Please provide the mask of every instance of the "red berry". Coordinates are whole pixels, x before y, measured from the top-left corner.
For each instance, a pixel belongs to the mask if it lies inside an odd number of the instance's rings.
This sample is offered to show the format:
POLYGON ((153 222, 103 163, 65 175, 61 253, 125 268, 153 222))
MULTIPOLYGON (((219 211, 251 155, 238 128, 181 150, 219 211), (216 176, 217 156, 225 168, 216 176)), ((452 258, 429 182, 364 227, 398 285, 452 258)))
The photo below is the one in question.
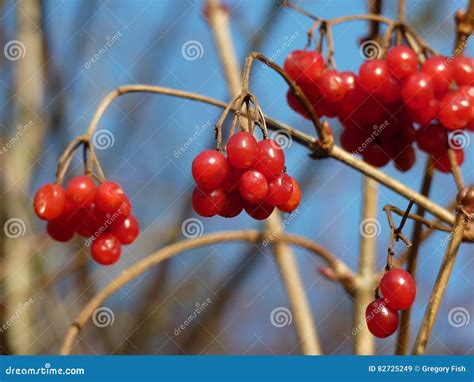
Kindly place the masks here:
POLYGON ((105 217, 104 213, 100 211, 96 208, 94 204, 90 204, 92 205, 82 207, 77 210, 72 217, 73 223, 75 230, 80 236, 88 237, 100 234, 100 229, 104 230, 108 227, 105 227, 105 217))
POLYGON ((102 210, 102 211, 111 213, 117 211, 125 200, 125 194, 121 186, 116 183, 112 181, 106 181, 97 188, 95 196, 95 203, 98 209, 102 210))
POLYGON ((248 215, 257 220, 263 220, 269 217, 272 213, 274 209, 274 206, 271 206, 264 202, 259 204, 254 204, 246 202, 244 205, 245 211, 246 211, 248 215))
POLYGON ((391 76, 390 76, 380 83, 378 88, 375 94, 376 94, 378 100, 385 104, 391 104, 400 100, 401 96, 401 84, 398 80, 391 76))
POLYGON ((398 328, 399 320, 398 312, 387 307, 384 302, 384 298, 380 298, 370 303, 366 309, 366 318, 367 326, 370 332, 375 336, 379 338, 385 338, 393 334, 398 328))
POLYGON ((377 92, 377 91, 381 84, 388 79, 389 75, 389 71, 385 60, 379 59, 373 59, 375 60, 366 61, 362 64, 359 70, 359 81, 362 87, 367 91, 371 93, 377 92))
POLYGON ((229 166, 229 171, 222 185, 223 190, 228 193, 231 192, 238 192, 239 190, 239 185, 240 179, 242 175, 245 170, 237 169, 231 166, 229 166))
POLYGON ((303 105, 294 94, 292 90, 290 88, 287 92, 287 102, 292 109, 301 115, 305 118, 309 119, 310 118, 310 114, 309 113, 303 105))
POLYGON ((258 160, 254 168, 258 171, 262 173, 265 177, 270 178, 274 177, 280 174, 283 170, 285 166, 285 158, 284 153, 281 147, 277 142, 272 139, 265 139, 257 143, 259 148, 258 156, 258 160))
POLYGON ((267 198, 265 201, 267 204, 275 206, 285 204, 290 198, 293 192, 293 179, 285 173, 281 173, 278 177, 272 179, 269 183, 269 193, 267 198))
POLYGON ((422 67, 422 72, 428 75, 431 80, 432 80, 434 87, 436 93, 441 93, 447 90, 454 78, 453 73, 453 69, 451 65, 448 65, 448 62, 446 58, 441 56, 433 56, 426 60, 422 67))
POLYGON ((118 210, 110 214, 109 214, 108 218, 110 218, 113 222, 117 223, 121 221, 122 221, 129 216, 130 216, 132 208, 131 203, 128 197, 126 195, 125 198, 118 210))
POLYGON ((195 157, 192 163, 192 174, 198 186, 203 189, 210 190, 218 188, 227 176, 228 171, 228 164, 226 158, 219 152, 215 150, 205 150, 195 157))
POLYGON ((269 186, 267 180, 264 175, 260 172, 255 170, 249 170, 242 175, 240 182, 239 188, 241 196, 247 201, 251 203, 259 203, 263 201, 267 196, 269 192, 269 186))
POLYGON ((341 72, 340 75, 345 88, 345 98, 351 101, 353 97, 358 95, 357 94, 358 90, 356 90, 357 86, 357 82, 356 84, 357 79, 356 75, 352 72, 351 71, 347 71, 345 72, 341 72))
POLYGON ((121 253, 121 245, 119 241, 115 236, 110 233, 104 233, 92 241, 91 251, 92 257, 97 263, 104 265, 111 265, 115 263, 119 260, 121 253))
POLYGON ((464 128, 468 124, 471 119, 472 107, 468 99, 459 92, 451 92, 453 93, 448 93, 442 98, 440 103, 439 120, 446 128, 453 130, 464 128))
POLYGON ((439 156, 447 150, 448 146, 447 133, 446 129, 442 126, 438 124, 432 124, 422 127, 417 131, 416 138, 417 144, 420 149, 432 155, 439 156))
POLYGON ((230 193, 226 193, 225 200, 224 206, 218 215, 228 218, 234 217, 239 215, 243 209, 244 205, 244 202, 241 196, 238 192, 234 192, 230 193))
POLYGON ((52 183, 47 183, 40 188, 36 193, 34 199, 34 209, 36 214, 40 219, 47 220, 52 220, 61 216, 65 210, 66 200, 66 192, 60 184, 52 183))
POLYGON ((412 168, 416 161, 416 154, 414 148, 410 145, 406 146, 404 150, 399 152, 399 154, 394 160, 395 166, 399 171, 404 172, 405 172, 412 168))
POLYGON ((391 48, 387 54, 386 60, 390 73, 398 79, 403 80, 410 75, 417 71, 418 66, 418 62, 417 57, 413 50, 405 46, 399 45, 391 48))
POLYGON ((227 144, 227 150, 228 160, 231 165, 239 169, 248 169, 254 165, 257 160, 258 152, 258 144, 256 140, 252 134, 245 132, 238 132, 230 137, 227 144))
POLYGON ((203 190, 196 187, 193 192, 192 198, 192 202, 195 212, 201 216, 206 217, 211 217, 218 214, 223 208, 225 203, 225 195, 223 189, 218 189, 210 191, 203 190))
POLYGON ((278 205, 278 207, 281 211, 290 213, 294 211, 299 205, 301 201, 301 190, 297 181, 293 178, 291 178, 293 186, 292 193, 289 200, 285 203, 284 204, 278 205))
POLYGON ((376 167, 382 167, 386 165, 390 160, 390 158, 381 146, 374 143, 363 149, 362 154, 364 161, 376 167))
POLYGON ((120 243, 125 245, 131 243, 135 240, 139 233, 139 227, 138 223, 136 219, 132 214, 122 221, 117 223, 113 222, 110 228, 110 232, 120 241, 120 243))
POLYGON ((79 207, 85 206, 89 205, 93 203, 96 190, 96 186, 93 180, 88 176, 77 176, 70 180, 66 189, 66 195, 68 199, 74 206, 79 207))
POLYGON ((73 237, 74 233, 74 228, 67 222, 60 218, 53 220, 49 220, 47 224, 47 232, 51 238, 57 241, 64 242, 68 241, 73 237))
POLYGON ((324 69, 324 58, 319 52, 309 51, 295 50, 287 57, 284 63, 284 69, 290 77, 292 79, 297 82, 305 82, 307 81, 315 83, 324 69))
MULTIPOLYGON (((444 153, 436 155, 433 156, 434 162, 434 167, 440 171, 441 172, 446 173, 451 172, 451 163, 447 152, 444 152, 444 153)), ((457 166, 461 166, 464 161, 464 153, 462 149, 458 149, 460 150, 454 150, 457 166)))
POLYGON ((346 88, 341 75, 337 71, 333 70, 327 70, 319 77, 318 82, 319 90, 322 96, 326 98, 327 101, 334 102, 340 101, 345 97, 346 88))
POLYGON ((432 98, 426 106, 426 107, 415 109, 408 109, 410 117, 413 122, 423 126, 428 124, 438 117, 439 109, 439 102, 436 98, 432 98))
POLYGON ((379 289, 388 308, 395 310, 405 310, 411 306, 416 296, 416 285, 414 280, 409 273, 402 269, 392 269, 385 273, 380 282, 379 289))
POLYGON ((450 64, 452 66, 454 78, 458 86, 469 85, 474 84, 474 61, 472 58, 464 56, 460 56, 453 59, 450 64))
POLYGON ((402 87, 402 98, 405 104, 411 108, 416 109, 426 107, 431 99, 434 98, 434 87, 428 75, 420 72, 415 73, 410 75, 405 81, 402 87))

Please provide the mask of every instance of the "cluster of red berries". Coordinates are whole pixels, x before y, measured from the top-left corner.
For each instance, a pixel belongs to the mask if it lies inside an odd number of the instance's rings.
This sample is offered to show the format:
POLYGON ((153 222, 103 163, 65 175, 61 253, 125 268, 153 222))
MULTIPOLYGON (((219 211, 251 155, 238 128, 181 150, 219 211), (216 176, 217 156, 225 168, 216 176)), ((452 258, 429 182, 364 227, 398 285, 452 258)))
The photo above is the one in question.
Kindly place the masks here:
POLYGON ((416 295, 416 288, 415 281, 409 273, 402 269, 392 269, 384 274, 379 285, 379 291, 383 297, 377 299, 370 303, 366 309, 366 320, 369 331, 375 336, 381 338, 387 337, 394 333, 398 327, 399 323, 399 318, 398 311, 407 309, 412 305, 416 295))
MULTIPOLYGON (((462 56, 449 59, 439 56, 431 56, 420 68, 416 54, 408 47, 399 44, 388 51, 385 59, 375 59, 363 62, 357 75, 351 72, 340 72, 326 67, 323 57, 319 52, 298 50, 291 53, 284 62, 284 69, 303 91, 318 115, 331 118, 338 117, 344 129, 341 136, 341 145, 348 151, 361 155, 366 162, 377 167, 382 167, 392 160, 399 171, 407 171, 415 164, 416 154, 412 144, 416 141, 420 149, 432 155, 435 167, 444 173, 451 170, 448 154, 448 131, 462 129, 474 131, 474 59, 462 56)), ((308 118, 308 113, 290 89, 287 94, 288 103, 296 111, 308 118)), ((464 157, 462 148, 453 144, 458 165, 462 164, 464 157)))
POLYGON ((267 138, 257 142, 252 134, 242 131, 230 136, 226 148, 227 158, 217 150, 207 150, 200 153, 192 162, 192 174, 197 186, 194 190, 192 198, 193 208, 199 216, 209 217, 219 215, 228 218, 238 216, 243 209, 253 218, 257 220, 267 219, 276 207, 285 212, 293 212, 298 206, 301 199, 301 190, 296 180, 285 173, 285 156, 282 148, 275 140, 267 138))
POLYGON ((137 220, 131 213, 131 203, 121 186, 111 181, 106 181, 97 186, 90 176, 77 176, 70 180, 66 188, 57 183, 48 183, 44 185, 36 192, 34 200, 34 209, 37 216, 41 219, 47 221, 47 231, 50 237, 61 242, 68 242, 76 233, 83 237, 90 238, 92 258, 98 263, 104 265, 111 265, 119 260, 121 253, 121 246, 132 243, 139 234, 139 226, 137 220))

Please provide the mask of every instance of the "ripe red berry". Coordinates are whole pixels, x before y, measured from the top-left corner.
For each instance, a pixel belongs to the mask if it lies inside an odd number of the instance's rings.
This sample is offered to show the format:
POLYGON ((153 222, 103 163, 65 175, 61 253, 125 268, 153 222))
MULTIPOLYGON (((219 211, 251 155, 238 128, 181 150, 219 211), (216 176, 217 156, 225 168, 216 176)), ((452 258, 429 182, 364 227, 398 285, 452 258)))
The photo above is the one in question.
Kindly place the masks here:
POLYGON ((390 158, 383 148, 377 144, 373 143, 365 148, 362 152, 362 156, 364 161, 376 167, 382 167, 389 163, 390 158))
POLYGON ((439 102, 436 98, 432 98, 426 106, 426 107, 415 109, 408 109, 409 114, 412 121, 422 126, 424 126, 428 124, 438 117, 439 109, 439 102))
POLYGON ((454 78, 453 74, 453 70, 452 66, 448 64, 447 58, 440 56, 433 56, 426 60, 422 67, 422 72, 428 75, 428 76, 432 81, 436 93, 441 93, 447 90, 454 78))
POLYGON ((119 241, 115 236, 110 233, 103 233, 98 237, 94 239, 92 243, 91 250, 92 258, 98 263, 104 265, 111 265, 115 263, 119 260, 121 253, 121 245, 119 241))
POLYGON ((366 61, 362 64, 359 70, 359 81, 362 87, 367 91, 371 93, 377 92, 377 91, 381 84, 388 79, 389 75, 389 71, 385 60, 379 59, 373 59, 375 60, 366 61))
POLYGON ((386 59, 387 65, 391 74, 400 80, 403 80, 410 75, 417 71, 418 66, 418 62, 416 54, 409 48, 405 46, 399 45, 392 48, 388 51, 386 59))
POLYGON ((100 232, 100 228, 106 229, 104 222, 105 222, 105 217, 104 213, 100 211, 96 208, 95 204, 90 204, 92 205, 81 207, 75 211, 72 217, 73 225, 76 231, 80 236, 87 237, 91 236, 96 235, 100 232))
POLYGON ((283 173, 276 177, 272 179, 269 183, 269 192, 268 196, 265 201, 267 204, 275 206, 286 204, 292 195, 293 191, 293 179, 285 173, 283 173))
POLYGON ((385 303, 383 298, 380 298, 370 303, 366 309, 366 318, 367 326, 370 332, 375 336, 379 338, 385 338, 393 334, 396 330, 398 328, 399 320, 398 312, 387 307, 385 303))
POLYGON ((343 81, 342 77, 337 71, 333 70, 325 70, 321 75, 318 80, 318 85, 321 96, 325 97, 327 101, 334 102, 340 101, 344 98, 346 91, 346 87, 343 81))
POLYGON ((278 206, 279 209, 284 212, 288 212, 290 213, 294 211, 299 205, 301 201, 301 190, 297 181, 293 178, 291 178, 293 187, 292 192, 290 198, 286 203, 279 205, 278 206))
POLYGON ((258 152, 258 144, 256 140, 252 134, 245 132, 238 132, 230 137, 226 146, 228 159, 229 163, 233 166, 239 169, 248 169, 254 165, 257 160, 258 152))
MULTIPOLYGON (((447 152, 444 152, 444 153, 432 156, 434 161, 433 163, 435 168, 441 172, 446 173, 451 172, 451 163, 447 152)), ((454 150, 456 162, 460 167, 464 161, 464 153, 462 149, 458 149, 460 150, 454 150)))
POLYGON ((254 204, 246 202, 244 205, 245 211, 246 211, 248 215, 257 220, 263 220, 269 217, 272 213, 274 209, 274 206, 270 206, 270 205, 264 202, 259 204, 254 204))
POLYGON ((378 100, 385 104, 391 104, 396 102, 400 100, 401 96, 401 84, 398 80, 391 76, 390 76, 380 83, 378 88, 375 93, 378 100))
POLYGON ((226 158, 219 152, 215 150, 205 150, 195 157, 192 163, 192 174, 198 186, 203 189, 210 190, 218 188, 227 176, 228 171, 228 164, 226 158))
POLYGON ((459 92, 451 92, 453 93, 448 93, 441 99, 440 103, 439 120, 446 128, 453 130, 465 128, 471 119, 472 106, 468 99, 464 95, 459 92))
POLYGON ((402 87, 402 98, 405 104, 411 108, 416 109, 426 107, 434 96, 434 87, 428 75, 420 72, 415 73, 410 75, 405 81, 402 87))
POLYGON ((354 96, 355 97, 356 97, 358 92, 357 87, 357 82, 356 84, 357 79, 356 75, 353 72, 349 71, 345 71, 347 72, 341 72, 340 75, 345 88, 345 98, 352 102, 354 96))
POLYGON ((231 192, 238 192, 239 190, 239 185, 240 179, 242 175, 245 170, 235 168, 231 166, 229 166, 229 171, 224 181, 221 186, 222 186, 223 190, 228 193, 231 192))
POLYGON ((243 209, 244 205, 244 201, 241 196, 239 192, 233 192, 231 193, 227 193, 225 197, 225 202, 223 207, 219 214, 221 216, 228 218, 234 217, 239 215, 243 209))
POLYGON ((254 169, 262 173, 265 177, 270 178, 274 177, 280 174, 283 170, 285 166, 285 158, 284 153, 281 147, 277 142, 272 139, 265 139, 259 142, 258 141, 259 150, 258 155, 258 159, 254 169))
POLYGON ((470 85, 474 85, 474 60, 470 57, 462 56, 458 56, 451 61, 450 65, 452 65, 454 78, 458 86, 470 85))
POLYGON ((67 222, 60 218, 59 219, 49 220, 47 224, 47 232, 51 238, 57 241, 63 242, 67 242, 73 237, 74 233, 74 228, 67 222))
POLYGON ((309 82, 315 83, 324 69, 324 58, 319 52, 311 51, 295 50, 287 57, 284 63, 284 69, 290 77, 292 79, 297 82, 309 82))
POLYGON ((223 209, 225 202, 225 194, 222 189, 218 189, 210 191, 203 190, 197 187, 193 190, 192 201, 195 212, 201 216, 206 217, 211 217, 218 214, 223 209))
POLYGON ((395 167, 400 171, 402 172, 406 172, 412 168, 416 161, 416 154, 414 148, 410 145, 406 147, 402 150, 400 150, 398 155, 394 160, 395 167))
POLYGON ((36 193, 34 199, 34 209, 36 214, 40 219, 47 220, 52 220, 61 216, 65 210, 66 200, 66 192, 60 184, 52 183, 47 183, 40 188, 36 193))
POLYGON ((392 269, 384 274, 380 282, 379 288, 380 292, 384 298, 384 301, 388 308, 395 310, 405 310, 411 306, 416 296, 416 285, 414 280, 410 274, 404 270, 398 268, 396 269, 392 269))
POLYGON ((118 210, 122 204, 125 200, 125 195, 124 191, 121 186, 116 183, 112 181, 105 181, 98 187, 95 196, 95 203, 98 209, 102 211, 112 213, 118 210))
POLYGON ((122 221, 117 223, 115 221, 110 227, 110 231, 119 241, 122 245, 131 244, 135 240, 139 233, 139 227, 138 223, 136 219, 132 214, 122 221))
POLYGON ((447 132, 445 128, 439 124, 431 124, 426 126, 422 127, 417 131, 416 138, 417 144, 420 149, 432 155, 439 156, 447 150, 448 146, 447 132))
POLYGON ((96 190, 96 186, 93 180, 88 176, 78 176, 71 179, 68 184, 66 190, 66 195, 68 199, 74 206, 79 207, 85 206, 89 205, 94 202, 94 198, 96 190))
POLYGON ((264 175, 260 172, 255 170, 249 170, 242 175, 239 186, 240 193, 243 198, 247 201, 251 203, 259 203, 263 201, 267 197, 269 190, 269 186, 267 180, 264 175))

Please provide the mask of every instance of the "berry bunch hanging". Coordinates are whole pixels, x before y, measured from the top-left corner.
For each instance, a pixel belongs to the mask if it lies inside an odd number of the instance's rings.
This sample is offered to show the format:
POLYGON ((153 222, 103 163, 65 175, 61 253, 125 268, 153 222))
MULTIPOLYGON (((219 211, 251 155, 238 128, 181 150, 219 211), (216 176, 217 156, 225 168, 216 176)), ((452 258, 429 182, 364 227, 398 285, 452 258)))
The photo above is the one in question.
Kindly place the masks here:
MULTIPOLYGON (((443 172, 449 172, 451 167, 448 155, 448 133, 453 130, 474 130, 474 59, 462 56, 451 59, 434 55, 421 65, 415 52, 405 45, 399 45, 390 49, 384 59, 374 59, 366 61, 362 64, 357 75, 352 72, 339 72, 326 64, 321 53, 314 51, 296 50, 287 57, 284 64, 284 69, 303 91, 318 115, 332 118, 337 117, 344 129, 340 137, 342 148, 361 156, 367 163, 380 168, 392 160, 399 171, 408 171, 416 162, 416 154, 413 145, 415 141, 420 149, 432 155, 435 168, 443 172)), ((307 118, 309 114, 289 89, 287 96, 288 105, 307 118)), ((452 144, 458 165, 463 164, 464 156, 462 148, 452 144)))
MULTIPOLYGON (((86 175, 73 177, 64 189, 61 183, 64 175, 58 175, 58 182, 45 184, 37 190, 34 199, 34 209, 37 216, 41 219, 47 221, 47 234, 56 241, 66 242, 72 239, 75 233, 88 239, 85 243, 91 243, 91 255, 96 262, 103 265, 111 265, 118 261, 122 252, 122 245, 132 244, 139 234, 139 226, 136 218, 131 214, 132 210, 131 203, 121 186, 115 182, 99 178, 101 184, 97 185, 92 176, 86 175)), ((60 163, 58 174, 65 173, 69 164, 60 163)), ((70 158, 72 150, 67 150, 66 157, 70 158)), ((92 173, 89 167, 85 173, 92 173)))
POLYGON ((403 269, 395 268, 385 273, 380 282, 378 290, 382 295, 368 305, 366 309, 366 320, 369 331, 376 337, 383 338, 390 336, 395 332, 399 324, 399 316, 398 311, 407 309, 412 305, 416 295, 416 287, 415 282, 411 275, 403 269))

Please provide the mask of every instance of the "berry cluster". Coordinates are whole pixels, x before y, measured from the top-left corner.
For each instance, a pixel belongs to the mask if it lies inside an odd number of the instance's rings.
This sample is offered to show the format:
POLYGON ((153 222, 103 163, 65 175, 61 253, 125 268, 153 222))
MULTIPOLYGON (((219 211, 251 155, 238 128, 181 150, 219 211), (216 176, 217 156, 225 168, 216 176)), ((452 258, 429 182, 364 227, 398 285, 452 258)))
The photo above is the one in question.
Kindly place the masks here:
POLYGON ((92 258, 98 263, 104 265, 111 265, 118 261, 121 254, 121 246, 132 243, 139 234, 139 226, 137 220, 131 213, 131 203, 121 186, 111 181, 106 181, 97 186, 90 176, 78 176, 71 179, 66 188, 57 183, 48 183, 44 185, 36 192, 34 200, 34 209, 37 216, 41 219, 47 221, 47 231, 50 237, 61 242, 68 242, 75 234, 92 239, 91 250, 92 258))
POLYGON ((285 158, 284 153, 280 145, 272 139, 263 139, 258 143, 252 134, 242 131, 230 136, 226 148, 227 158, 217 150, 206 150, 197 155, 192 164, 192 174, 197 186, 194 190, 192 198, 193 207, 197 214, 206 217, 218 215, 228 218, 238 216, 243 209, 253 218, 257 220, 267 219, 276 207, 285 212, 293 212, 298 206, 301 199, 301 190, 295 179, 285 173, 285 158))
POLYGON ((375 336, 381 338, 387 337, 394 333, 398 327, 399 321, 398 310, 405 310, 411 306, 416 296, 416 288, 415 281, 409 273, 402 269, 393 269, 385 273, 380 282, 379 287, 379 291, 383 297, 375 300, 369 304, 366 310, 366 320, 369 331, 375 336))
MULTIPOLYGON (((326 67, 323 57, 319 52, 295 50, 287 58, 284 64, 284 69, 303 91, 318 115, 331 118, 338 117, 344 129, 341 136, 341 145, 348 151, 361 155, 366 162, 380 168, 393 160, 396 168, 402 171, 407 171, 415 164, 416 156, 413 144, 416 140, 419 148, 433 156, 435 168, 443 172, 449 172, 451 168, 448 155, 448 131, 462 129, 474 131, 474 59, 462 56, 449 59, 439 56, 431 56, 420 68, 416 54, 408 47, 400 45, 392 48, 388 51, 385 59, 375 59, 363 62, 357 75, 351 72, 340 72, 326 67)), ((306 117, 308 113, 290 89, 287 94, 287 101, 294 110, 306 117)), ((464 158, 462 147, 454 147, 457 163, 461 165, 464 158)))

